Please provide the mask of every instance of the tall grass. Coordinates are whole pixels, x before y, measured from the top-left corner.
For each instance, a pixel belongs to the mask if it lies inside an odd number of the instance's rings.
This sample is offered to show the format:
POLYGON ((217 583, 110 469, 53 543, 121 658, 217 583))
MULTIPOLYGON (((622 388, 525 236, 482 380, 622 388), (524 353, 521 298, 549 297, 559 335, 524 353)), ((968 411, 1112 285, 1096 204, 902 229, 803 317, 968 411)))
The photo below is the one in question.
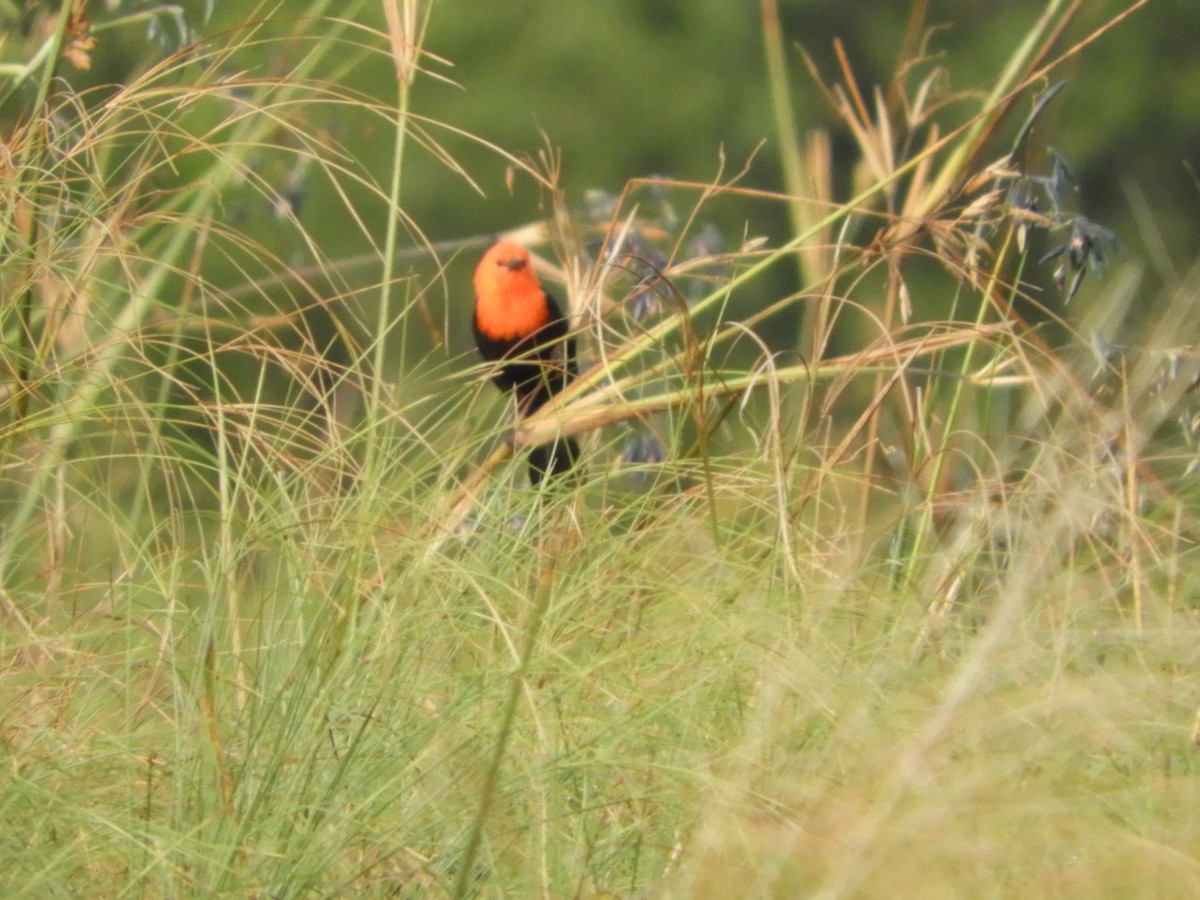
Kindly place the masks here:
POLYGON ((1051 3, 981 99, 945 106, 932 69, 908 68, 893 102, 857 83, 846 55, 827 95, 856 138, 863 161, 852 200, 832 200, 828 136, 795 134, 786 109, 789 53, 769 2, 762 5, 790 185, 776 195, 750 191, 727 172, 706 185, 634 181, 602 221, 575 214, 559 192, 554 151, 532 162, 494 150, 545 192, 552 217, 520 232, 570 298, 590 364, 573 389, 513 432, 481 369, 446 353, 438 291, 464 246, 433 246, 403 208, 406 159, 419 148, 468 181, 441 138, 481 140, 415 113, 409 92, 443 68, 420 48, 429 7, 389 3, 384 32, 349 24, 356 15, 258 23, 200 43, 104 98, 46 90, 9 143, 3 212, 4 353, 0 669, 6 773, 0 879, 7 896, 163 895, 1192 896, 1200 884, 1192 728, 1197 704, 1192 467, 1195 270, 1149 297, 1132 253, 1096 278, 1091 254, 1085 286, 1069 308, 1031 286, 1046 248, 1069 238, 1075 219, 1021 202, 1044 174, 1010 153, 1056 63, 1090 43, 1061 44, 1079 4, 1051 3), (788 208, 795 233, 779 247, 749 239, 722 252, 689 250, 709 208, 729 192, 788 208), (577 483, 534 492, 507 458, 559 430, 582 435, 587 457, 577 483), (338 85, 337 73, 384 61, 396 77, 396 97, 381 103, 338 85), (310 202, 367 250, 332 256, 310 225, 310 202), (392 141, 391 164, 377 173, 349 137, 365 126, 392 141), (757 298, 778 267, 803 272, 804 287, 790 296, 757 298), (620 456, 639 429, 666 447, 665 462, 620 456), (681 225, 653 218, 662 195, 691 206, 681 225), (1058 332, 1027 323, 1024 303, 1039 304, 1058 332), (800 307, 803 331, 778 333, 800 307))

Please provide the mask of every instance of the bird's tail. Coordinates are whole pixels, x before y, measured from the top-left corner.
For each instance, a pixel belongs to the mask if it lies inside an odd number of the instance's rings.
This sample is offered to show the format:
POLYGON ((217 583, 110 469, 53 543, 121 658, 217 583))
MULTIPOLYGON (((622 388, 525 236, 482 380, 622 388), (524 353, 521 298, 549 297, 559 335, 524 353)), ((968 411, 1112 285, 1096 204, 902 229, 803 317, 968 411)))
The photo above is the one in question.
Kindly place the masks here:
POLYGON ((572 437, 560 437, 553 441, 533 448, 529 454, 528 463, 530 482, 535 487, 547 476, 553 477, 561 475, 569 471, 575 466, 580 454, 579 446, 572 437))

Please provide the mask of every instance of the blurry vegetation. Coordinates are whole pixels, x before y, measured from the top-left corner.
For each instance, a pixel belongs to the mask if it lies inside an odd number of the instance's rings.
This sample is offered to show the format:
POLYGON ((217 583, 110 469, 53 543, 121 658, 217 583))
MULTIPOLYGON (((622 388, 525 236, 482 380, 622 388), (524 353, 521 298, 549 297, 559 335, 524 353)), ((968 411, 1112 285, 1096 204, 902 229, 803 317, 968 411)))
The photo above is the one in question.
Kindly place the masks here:
MULTIPOLYGON (((429 66, 448 80, 426 79, 414 90, 413 109, 520 155, 534 157, 548 141, 563 152, 562 189, 578 212, 589 189, 619 193, 628 178, 652 176, 703 182, 716 178, 722 153, 727 174, 753 160, 742 186, 776 191, 781 185, 779 150, 764 73, 759 1, 671 0, 558 6, 537 0, 501 4, 440 3, 431 18, 425 47, 451 64, 429 66)), ((1179 22, 1189 20, 1190 0, 1157 0, 1055 71, 1056 80, 1070 81, 1066 94, 1044 116, 1029 150, 1029 167, 1045 167, 1050 145, 1071 161, 1085 215, 1129 237, 1130 251, 1157 263, 1151 273, 1163 280, 1200 245, 1192 201, 1198 191, 1188 163, 1200 157, 1200 133, 1191 114, 1200 98, 1200 65, 1179 22)), ((1008 3, 925 1, 877 6, 866 15, 846 4, 822 0, 779 0, 779 12, 793 80, 792 101, 798 128, 831 127, 836 196, 845 198, 857 159, 849 132, 834 116, 794 49, 812 54, 824 79, 837 73, 832 40, 840 39, 865 91, 882 85, 894 109, 897 67, 923 55, 924 61, 904 70, 910 82, 937 67, 945 71, 937 89, 962 110, 993 76, 1011 46, 1046 5, 1039 0, 1008 3)), ((78 85, 126 80, 203 29, 211 33, 264 16, 258 35, 283 35, 304 27, 295 17, 313 13, 311 0, 290 0, 257 6, 202 0, 168 3, 91 3, 98 28, 108 24, 91 73, 60 72, 78 85)), ((435 241, 489 233, 544 214, 537 188, 526 180, 505 187, 505 161, 474 141, 446 139, 446 146, 487 196, 425 154, 411 154, 403 199, 408 212, 435 241)), ((726 197, 705 210, 733 245, 746 232, 779 240, 788 228, 785 208, 726 197)), ((323 233, 319 215, 333 206, 306 172, 263 166, 281 192, 293 176, 305 201, 312 200, 312 226, 330 252, 353 253, 362 247, 338 226, 323 233)), ((327 75, 386 104, 392 101, 387 60, 362 57, 329 61, 327 75)), ((391 145, 373 126, 352 120, 336 123, 316 122, 378 172, 386 170, 391 145)), ((1124 3, 1084 3, 1063 38, 1061 48, 1108 20, 1124 3)), ((258 45, 257 62, 285 69, 294 50, 284 43, 258 45)), ((356 2, 336 13, 383 27, 379 4, 356 2)), ((27 34, 57 3, 25 4, 8 21, 22 20, 27 34)), ((4 52, 18 58, 23 44, 10 37, 4 52)), ((1049 272, 1025 274, 1049 287, 1049 272)), ((461 275, 450 285, 457 295, 464 290, 461 275)))
POLYGON ((1194 896, 1200 889, 1196 710, 1200 700, 1195 468, 1199 462, 1195 99, 1200 78, 1185 28, 1194 0, 879 4, 705 0, 571 4, 394 0, 0 2, 0 242, 0 666, 4 896, 156 895, 575 896, 1194 896), (530 243, 546 281, 573 307, 588 365, 566 395, 517 427, 467 350, 470 266, 498 232, 530 243), (507 458, 558 430, 580 434, 586 457, 578 483, 531 492, 507 458))

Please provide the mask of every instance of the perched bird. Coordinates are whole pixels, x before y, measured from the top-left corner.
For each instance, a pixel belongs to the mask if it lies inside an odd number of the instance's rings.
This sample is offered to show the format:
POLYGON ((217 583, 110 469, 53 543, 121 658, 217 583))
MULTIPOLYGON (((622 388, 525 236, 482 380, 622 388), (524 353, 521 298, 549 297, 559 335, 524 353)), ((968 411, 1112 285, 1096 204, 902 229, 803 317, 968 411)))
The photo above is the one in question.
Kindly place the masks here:
MULTIPOLYGON (((515 393, 519 415, 533 414, 577 375, 575 342, 568 321, 553 298, 543 290, 526 249, 510 241, 502 241, 489 248, 478 265, 474 277, 476 297, 473 318, 473 329, 478 350, 485 361, 497 363, 492 380, 501 390, 515 393)), ((545 476, 562 474, 572 468, 580 455, 577 443, 568 436, 531 449, 529 456, 530 483, 537 485, 545 476)))

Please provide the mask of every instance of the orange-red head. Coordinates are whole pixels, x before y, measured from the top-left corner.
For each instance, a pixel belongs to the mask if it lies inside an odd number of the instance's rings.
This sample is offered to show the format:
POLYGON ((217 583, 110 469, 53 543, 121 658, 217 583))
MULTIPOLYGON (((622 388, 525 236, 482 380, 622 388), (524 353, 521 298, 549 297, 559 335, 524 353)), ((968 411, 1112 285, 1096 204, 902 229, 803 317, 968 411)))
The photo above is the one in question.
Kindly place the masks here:
POLYGON ((549 322, 551 311, 527 250, 512 241, 502 241, 489 248, 478 265, 474 277, 476 296, 476 322, 481 331, 494 340, 514 340, 523 338, 536 332, 549 322))

